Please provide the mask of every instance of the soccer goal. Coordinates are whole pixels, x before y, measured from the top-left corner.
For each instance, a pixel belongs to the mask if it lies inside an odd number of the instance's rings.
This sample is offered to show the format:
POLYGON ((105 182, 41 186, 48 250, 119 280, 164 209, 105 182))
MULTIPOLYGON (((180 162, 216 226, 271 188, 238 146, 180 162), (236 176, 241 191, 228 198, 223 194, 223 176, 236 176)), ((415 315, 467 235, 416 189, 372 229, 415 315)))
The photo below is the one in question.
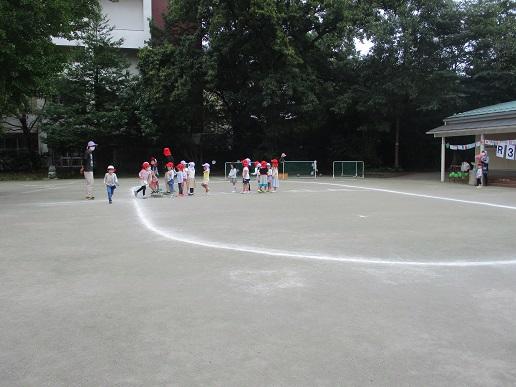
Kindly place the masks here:
POLYGON ((364 178, 364 161, 333 161, 333 178, 364 178))
MULTIPOLYGON (((317 178, 318 171, 317 166, 317 161, 314 160, 310 161, 286 161, 280 162, 279 167, 280 179, 285 179, 289 177, 304 178, 317 178)), ((242 175, 243 164, 239 161, 233 162, 225 162, 224 171, 226 180, 232 164, 238 171, 237 177, 241 177, 242 175)), ((250 166, 250 173, 253 174, 254 170, 254 163, 252 162, 250 166)))
POLYGON ((317 161, 312 160, 310 161, 284 161, 280 163, 279 167, 279 171, 282 176, 284 180, 289 177, 302 178, 317 178, 318 170, 317 165, 317 161))

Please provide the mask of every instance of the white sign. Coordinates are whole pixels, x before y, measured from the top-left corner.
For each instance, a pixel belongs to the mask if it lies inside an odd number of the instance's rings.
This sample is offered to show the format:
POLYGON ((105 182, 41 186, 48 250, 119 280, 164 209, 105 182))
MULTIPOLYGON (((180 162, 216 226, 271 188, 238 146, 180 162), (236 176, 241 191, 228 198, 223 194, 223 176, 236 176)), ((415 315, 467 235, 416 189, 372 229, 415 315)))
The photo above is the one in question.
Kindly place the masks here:
POLYGON ((496 148, 496 156, 502 158, 504 157, 505 151, 505 145, 497 145, 496 148))
POLYGON ((506 159, 513 160, 515 160, 516 150, 516 145, 507 145, 507 148, 506 159))

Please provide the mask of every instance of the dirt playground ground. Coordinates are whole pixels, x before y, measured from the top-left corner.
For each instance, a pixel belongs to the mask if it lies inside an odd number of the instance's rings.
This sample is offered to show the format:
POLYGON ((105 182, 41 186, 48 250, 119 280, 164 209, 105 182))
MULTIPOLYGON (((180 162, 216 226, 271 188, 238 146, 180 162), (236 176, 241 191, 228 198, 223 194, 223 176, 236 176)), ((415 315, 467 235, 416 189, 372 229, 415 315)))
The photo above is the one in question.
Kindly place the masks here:
POLYGON ((353 180, 312 179, 281 182, 279 193, 232 194, 229 182, 214 179, 207 197, 198 185, 195 197, 135 199, 131 191, 135 179, 122 179, 110 206, 99 177, 95 181, 96 200, 85 201, 83 180, 0 182, 0 347, 0 386, 516 386, 516 190, 440 183, 428 176, 410 175, 402 178, 353 180))

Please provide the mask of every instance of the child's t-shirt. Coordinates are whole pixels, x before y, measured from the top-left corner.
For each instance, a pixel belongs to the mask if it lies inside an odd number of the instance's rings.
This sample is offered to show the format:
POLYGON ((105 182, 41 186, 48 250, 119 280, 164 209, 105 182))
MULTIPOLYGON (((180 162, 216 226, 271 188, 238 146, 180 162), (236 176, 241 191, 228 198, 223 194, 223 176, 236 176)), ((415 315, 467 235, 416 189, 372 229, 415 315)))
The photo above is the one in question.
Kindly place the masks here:
POLYGON ((203 181, 204 183, 208 183, 209 181, 210 171, 208 170, 204 170, 203 173, 203 181))
POLYGON ((482 167, 477 167, 476 174, 476 178, 482 178, 483 174, 483 172, 482 167))
POLYGON ((187 175, 189 180, 190 179, 194 179, 195 177, 195 169, 193 168, 188 168, 187 175))
POLYGON ((177 179, 178 184, 179 183, 183 183, 184 179, 183 178, 183 173, 184 172, 180 171, 179 172, 178 171, 176 175, 177 179))
POLYGON ((149 182, 150 177, 152 173, 153 172, 149 171, 143 169, 139 172, 139 176, 142 185, 147 185, 149 182))
POLYGON ((242 173, 243 179, 250 179, 249 170, 249 168, 248 167, 244 167, 242 173))
POLYGON ((109 174, 110 173, 106 173, 104 179, 104 181, 105 185, 110 186, 114 186, 118 185, 118 182, 117 177, 115 173, 109 174))
POLYGON ((167 172, 165 174, 166 181, 168 182, 174 179, 175 174, 174 170, 167 170, 167 172))
POLYGON ((237 176, 237 172, 239 171, 235 168, 232 168, 229 173, 228 176, 228 178, 236 178, 237 176))
POLYGON ((260 175, 267 175, 268 173, 268 168, 260 168, 259 171, 260 175))

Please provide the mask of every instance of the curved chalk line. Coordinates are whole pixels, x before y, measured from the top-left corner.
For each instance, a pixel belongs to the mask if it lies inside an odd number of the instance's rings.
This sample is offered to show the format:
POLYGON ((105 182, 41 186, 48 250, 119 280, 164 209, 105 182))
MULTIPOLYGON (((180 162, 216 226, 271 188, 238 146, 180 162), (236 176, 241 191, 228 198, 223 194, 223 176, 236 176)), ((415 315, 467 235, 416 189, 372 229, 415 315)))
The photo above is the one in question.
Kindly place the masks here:
MULTIPOLYGON (((339 256, 323 255, 288 251, 276 249, 261 249, 233 244, 228 244, 198 239, 193 237, 175 233, 169 230, 162 229, 154 225, 145 215, 142 210, 138 199, 132 200, 138 218, 143 225, 150 231, 159 235, 164 238, 178 242, 203 247, 232 251, 249 253, 259 255, 274 256, 305 260, 331 261, 335 262, 365 264, 411 266, 438 267, 474 267, 485 266, 508 265, 516 264, 516 259, 506 260, 474 261, 437 261, 433 262, 425 261, 413 261, 387 260, 375 257, 374 258, 347 256, 339 256)), ((384 192, 397 193, 396 191, 377 189, 371 189, 384 192)), ((330 183, 314 183, 320 184, 339 185, 330 183)), ((459 201, 474 204, 478 204, 475 202, 459 201)), ((418 194, 413 194, 409 196, 421 196, 418 194)), ((357 188, 363 188, 361 187, 351 186, 357 188)), ((362 187, 369 190, 371 188, 362 187)))

